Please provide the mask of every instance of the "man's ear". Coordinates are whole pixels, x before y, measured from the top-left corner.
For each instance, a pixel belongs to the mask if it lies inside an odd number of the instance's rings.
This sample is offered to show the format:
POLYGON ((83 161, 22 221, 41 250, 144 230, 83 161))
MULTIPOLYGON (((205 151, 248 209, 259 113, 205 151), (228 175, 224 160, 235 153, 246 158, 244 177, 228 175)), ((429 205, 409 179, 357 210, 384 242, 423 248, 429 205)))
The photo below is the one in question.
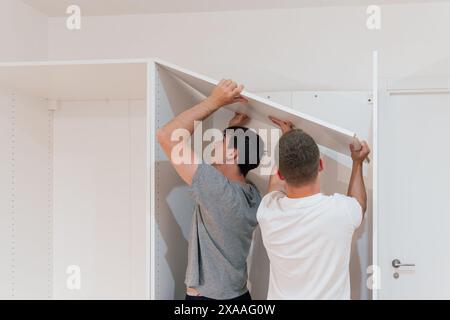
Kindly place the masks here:
POLYGON ((280 180, 284 181, 286 179, 284 177, 278 169, 277 171, 277 176, 278 176, 280 180))
POLYGON ((236 160, 238 157, 238 153, 237 149, 231 148, 227 148, 226 155, 226 160, 227 164, 231 164, 237 162, 236 160))
POLYGON ((321 157, 319 160, 319 172, 323 171, 324 169, 324 162, 321 157))

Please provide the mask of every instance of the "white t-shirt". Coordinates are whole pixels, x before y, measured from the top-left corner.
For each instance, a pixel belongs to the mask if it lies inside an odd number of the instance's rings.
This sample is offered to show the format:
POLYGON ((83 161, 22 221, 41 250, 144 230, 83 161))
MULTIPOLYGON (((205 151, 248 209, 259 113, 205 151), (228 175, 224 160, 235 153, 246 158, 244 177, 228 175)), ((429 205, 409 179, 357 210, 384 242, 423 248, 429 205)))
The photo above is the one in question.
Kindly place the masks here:
POLYGON ((320 193, 309 197, 295 199, 289 198, 282 192, 276 191, 266 195, 260 204, 257 215, 261 230, 264 244, 270 260, 270 277, 268 299, 273 300, 289 299, 293 300, 302 299, 312 300, 319 299, 331 299, 335 300, 350 299, 349 262, 350 258, 352 237, 355 230, 362 222, 362 208, 356 199, 339 194, 327 196, 320 193))

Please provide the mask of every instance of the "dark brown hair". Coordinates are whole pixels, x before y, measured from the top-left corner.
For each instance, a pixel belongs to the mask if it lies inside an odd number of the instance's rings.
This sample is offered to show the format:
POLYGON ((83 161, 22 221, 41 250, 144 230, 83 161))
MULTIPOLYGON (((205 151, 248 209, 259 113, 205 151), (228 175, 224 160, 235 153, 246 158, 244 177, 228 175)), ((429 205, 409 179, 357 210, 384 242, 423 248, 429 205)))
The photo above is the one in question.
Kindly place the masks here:
POLYGON ((248 172, 258 167, 264 154, 264 142, 257 133, 245 127, 237 126, 231 126, 224 130, 224 136, 229 134, 230 140, 230 146, 238 151, 238 166, 242 175, 245 177, 247 176, 248 172))

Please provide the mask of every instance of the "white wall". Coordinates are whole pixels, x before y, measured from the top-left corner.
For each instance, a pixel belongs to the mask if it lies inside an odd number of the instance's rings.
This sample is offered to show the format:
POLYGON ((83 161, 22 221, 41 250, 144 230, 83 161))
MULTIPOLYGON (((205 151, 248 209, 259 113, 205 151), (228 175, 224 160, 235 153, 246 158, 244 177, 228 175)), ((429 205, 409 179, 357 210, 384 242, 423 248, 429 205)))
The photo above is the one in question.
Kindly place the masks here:
MULTIPOLYGON (((382 30, 369 32, 366 27, 366 7, 317 8, 281 10, 149 15, 84 18, 81 31, 67 31, 63 18, 51 18, 49 24, 49 55, 51 59, 78 59, 144 57, 156 56, 215 78, 232 77, 246 84, 250 91, 303 90, 370 90, 372 82, 372 51, 377 48, 380 53, 380 77, 400 77, 412 74, 432 74, 444 70, 449 71, 450 44, 444 31, 450 29, 450 3, 428 5, 382 6, 382 30)), ((356 234, 352 259, 352 298, 370 298, 370 292, 365 288, 366 267, 371 264, 371 213, 356 234)), ((370 123, 370 119, 345 109, 340 112, 331 112, 336 118, 326 120, 338 123, 349 129, 354 128, 363 138, 369 138, 370 126, 363 134, 357 124, 370 123)), ((339 178, 339 189, 334 191, 329 185, 325 187, 327 192, 346 190, 343 182, 348 180, 349 171, 337 162, 329 167, 339 178)), ((324 110, 302 110, 323 118, 324 110)), ((252 278, 252 285, 260 286, 263 291, 266 284, 259 284, 252 278)), ((367 182, 371 183, 370 175, 367 182)))
POLYGON ((382 30, 369 32, 366 27, 366 7, 340 7, 231 12, 147 15, 84 18, 81 31, 67 31, 64 18, 51 18, 49 24, 49 55, 51 59, 141 57, 156 56, 216 78, 233 77, 244 83, 253 91, 294 90, 366 90, 371 88, 371 51, 376 48, 380 51, 380 76, 385 77, 410 75, 418 71, 431 72, 439 68, 449 70, 450 43, 446 31, 450 29, 450 2, 431 4, 393 5, 382 6, 382 30))
POLYGON ((377 48, 380 52, 380 77, 402 77, 412 75, 447 75, 450 71, 450 45, 447 32, 450 28, 450 3, 382 6, 382 29, 378 31, 367 31, 365 7, 319 8, 235 12, 174 14, 83 18, 82 31, 67 31, 64 18, 50 18, 48 25, 48 48, 47 43, 47 18, 14 0, 2 0, 0 4, 0 34, 5 41, 0 54, 0 61, 42 59, 48 55, 50 59, 76 59, 142 57, 156 56, 216 78, 233 77, 246 84, 250 91, 292 90, 368 90, 371 85, 371 51, 377 48))
POLYGON ((1 41, 0 62, 26 60, 41 60, 47 58, 48 46, 48 34, 47 17, 17 0, 2 0, 0 3, 0 37, 1 41))

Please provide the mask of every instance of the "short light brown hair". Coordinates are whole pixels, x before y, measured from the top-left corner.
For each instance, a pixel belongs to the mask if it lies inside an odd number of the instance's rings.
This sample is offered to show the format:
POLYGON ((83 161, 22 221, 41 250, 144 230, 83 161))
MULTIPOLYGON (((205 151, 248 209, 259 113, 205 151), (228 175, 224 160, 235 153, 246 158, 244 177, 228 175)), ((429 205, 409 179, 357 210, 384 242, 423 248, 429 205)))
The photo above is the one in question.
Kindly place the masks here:
POLYGON ((280 139, 278 149, 278 167, 281 174, 289 185, 298 186, 302 186, 314 181, 317 177, 319 171, 320 153, 318 146, 312 137, 300 129, 294 129, 283 135, 280 139))

